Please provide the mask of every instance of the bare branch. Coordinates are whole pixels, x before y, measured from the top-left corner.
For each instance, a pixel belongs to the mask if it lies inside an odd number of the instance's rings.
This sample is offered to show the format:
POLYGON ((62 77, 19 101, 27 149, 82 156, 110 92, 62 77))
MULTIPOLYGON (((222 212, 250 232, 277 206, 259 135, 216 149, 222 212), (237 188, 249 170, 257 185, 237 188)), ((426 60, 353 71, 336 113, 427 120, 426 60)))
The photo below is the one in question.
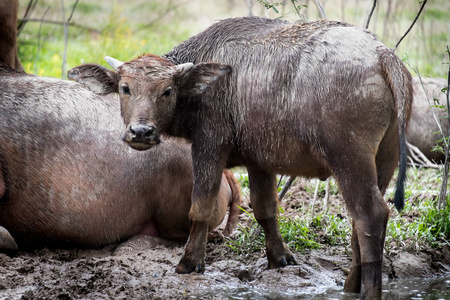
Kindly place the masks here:
POLYGON ((17 36, 19 36, 19 35, 25 26, 29 19, 30 14, 31 15, 35 8, 37 4, 38 0, 34 1, 35 0, 30 0, 27 7, 26 11, 23 18, 21 19, 19 19, 19 24, 17 28, 17 36))
POLYGON ((62 70, 61 79, 64 79, 66 71, 66 60, 67 50, 68 32, 68 27, 67 23, 65 19, 65 15, 64 0, 61 0, 62 17, 63 21, 64 33, 64 50, 63 55, 62 70))
POLYGON ((61 77, 62 79, 66 79, 67 74, 66 76, 67 55, 67 49, 68 37, 69 23, 72 17, 79 0, 76 0, 75 4, 73 5, 71 13, 68 19, 66 21, 65 19, 65 15, 64 0, 61 0, 62 8, 62 14, 64 25, 64 49, 62 67, 62 72, 61 77))
POLYGON ((415 146, 407 142, 407 146, 409 151, 410 161, 410 165, 415 166, 430 168, 436 169, 440 169, 442 167, 441 166, 431 161, 415 146))
MULTIPOLYGON (((38 61, 41 48, 41 35, 42 21, 41 23, 39 27, 38 36, 38 48, 35 60, 34 67, 34 72, 37 76, 38 73, 37 68, 37 63, 38 61)), ((45 16, 50 8, 49 6, 44 13, 42 17, 42 20, 46 17, 45 16)))
MULTIPOLYGON (((429 106, 430 108, 432 105, 431 100, 429 99, 427 91, 423 83, 421 75, 417 68, 415 68, 415 71, 418 76, 420 82, 423 90, 425 91, 425 95, 429 106)), ((435 121, 441 134, 444 141, 446 141, 446 137, 445 137, 443 129, 439 120, 434 110, 432 110, 432 114, 435 121)), ((448 150, 445 142, 444 145, 444 151, 447 152, 448 152, 448 150)))
POLYGON ((329 197, 330 183, 330 179, 329 177, 326 181, 325 191, 325 195, 323 199, 323 204, 322 213, 328 213, 329 207, 329 197))
POLYGON ((315 0, 316 5, 318 8, 322 19, 327 19, 327 16, 321 3, 320 0, 315 0))
POLYGON ((305 21, 304 17, 300 14, 300 10, 299 12, 298 8, 295 3, 296 0, 291 0, 291 2, 297 14, 302 22, 306 22, 305 21))
POLYGON ((296 178, 295 176, 291 176, 288 181, 287 181, 283 187, 283 188, 279 194, 279 201, 281 201, 289 189, 296 178))
MULTIPOLYGON (((446 140, 444 137, 444 143, 445 155, 443 181, 441 187, 441 189, 438 200, 438 208, 443 209, 446 203, 447 187, 448 178, 449 172, 449 140, 448 136, 446 140)), ((450 95, 450 50, 447 44, 447 52, 449 56, 449 68, 447 76, 447 89, 446 93, 447 109, 447 115, 449 123, 450 125, 450 120, 449 118, 450 114, 449 110, 450 104, 449 93, 450 95)))
MULTIPOLYGON (((450 113, 449 109, 450 105, 450 101, 449 97, 450 91, 450 50, 448 44, 447 47, 447 52, 449 56, 449 60, 448 65, 449 63, 449 68, 447 76, 447 88, 446 95, 447 113, 447 120, 449 124, 449 128, 450 126, 450 113)), ((447 143, 447 150, 449 150, 449 143, 447 143)))
MULTIPOLYGON (((68 23, 71 27, 75 27, 94 33, 101 33, 101 30, 100 30, 83 25, 72 22, 68 22, 68 23)), ((41 23, 52 24, 57 25, 64 26, 64 22, 51 20, 33 19, 27 19, 27 22, 36 22, 41 23)), ((23 20, 24 19, 19 19, 19 21, 23 20)))
POLYGON ((368 29, 371 18, 376 7, 377 1, 378 0, 374 0, 373 3, 372 9, 371 10, 368 16, 366 23, 365 28, 368 29))
POLYGON ((67 21, 65 22, 68 24, 69 24, 72 18, 76 7, 79 1, 80 0, 76 0, 76 1, 73 6, 72 9, 71 13, 67 21))
POLYGON ((320 181, 318 178, 317 181, 316 185, 312 202, 310 206, 310 212, 311 210, 310 216, 312 220, 314 217, 315 207, 315 203, 317 199, 318 195, 319 185, 320 185, 320 181))
POLYGON ((413 21, 413 22, 406 32, 405 33, 400 39, 397 43, 393 49, 394 53, 395 51, 401 42, 406 36, 410 31, 416 22, 424 8, 426 3, 427 3, 427 0, 424 0, 420 9, 418 13, 413 21))
POLYGON ((147 29, 147 27, 153 24, 162 19, 170 13, 175 9, 190 3, 190 1, 187 1, 174 5, 172 1, 169 1, 164 11, 159 13, 157 17, 154 19, 150 21, 141 27, 133 31, 133 33, 135 33, 141 30, 146 29, 147 29))
POLYGON ((248 16, 253 16, 253 12, 252 10, 253 8, 253 4, 252 0, 247 0, 248 14, 248 16))

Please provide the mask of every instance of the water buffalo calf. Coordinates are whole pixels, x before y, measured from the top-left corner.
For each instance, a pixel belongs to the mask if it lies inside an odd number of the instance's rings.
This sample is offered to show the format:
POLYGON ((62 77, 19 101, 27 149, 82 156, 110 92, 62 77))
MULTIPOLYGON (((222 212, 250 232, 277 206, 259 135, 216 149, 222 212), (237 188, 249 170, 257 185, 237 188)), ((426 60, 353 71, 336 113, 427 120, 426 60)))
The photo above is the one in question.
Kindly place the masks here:
POLYGON ((277 222, 276 174, 325 178, 334 175, 353 219, 352 247, 353 251, 352 269, 345 283, 345 291, 358 292, 362 289, 362 297, 380 300, 383 247, 389 208, 382 197, 401 158, 395 201, 397 208, 402 209, 406 163, 405 129, 412 100, 411 76, 400 60, 369 31, 338 22, 324 21, 300 24, 292 24, 284 21, 253 17, 221 20, 199 34, 187 40, 162 57, 145 55, 126 63, 110 58, 106 59, 115 70, 98 69, 97 83, 93 77, 89 82, 98 91, 107 92, 112 90, 119 93, 121 101, 121 113, 127 127, 123 139, 136 149, 145 150, 157 144, 161 133, 185 137, 192 141, 194 184, 190 217, 192 221, 190 238, 177 269, 178 273, 200 272, 204 271, 204 257, 207 225, 213 213, 213 200, 219 189, 221 170, 226 166, 244 165, 248 168, 252 208, 256 218, 264 229, 269 269, 297 263, 281 236, 277 222))
POLYGON ((433 100, 434 98, 438 99, 440 105, 446 105, 445 93, 440 92, 443 88, 447 87, 447 80, 442 78, 422 78, 422 84, 418 78, 413 78, 413 100, 411 116, 407 129, 407 139, 409 143, 415 146, 429 159, 439 163, 444 161, 445 155, 437 151, 431 151, 436 145, 437 141, 442 138, 442 134, 435 134, 440 130, 433 115, 435 113, 442 127, 445 136, 448 136, 449 129, 448 120, 445 118, 447 114, 446 110, 433 107, 429 105, 438 105, 433 100))
MULTIPOLYGON (((122 240, 139 233, 186 241, 189 235, 190 225, 188 214, 190 208, 193 176, 190 145, 183 139, 161 137, 160 146, 145 153, 130 149, 120 138, 124 128, 119 112, 119 100, 117 96, 98 96, 77 83, 49 78, 37 77, 13 71, 5 66, 0 67, 0 224, 10 232, 21 248, 48 246, 68 247, 72 246, 95 247, 122 240)), ((221 174, 220 193, 214 202, 213 217, 209 223, 210 230, 222 222, 230 202, 239 205, 240 197, 238 184, 229 170, 221 174)), ((231 230, 234 224, 228 223, 227 231, 231 230)), ((237 221, 235 216, 228 221, 237 221)))

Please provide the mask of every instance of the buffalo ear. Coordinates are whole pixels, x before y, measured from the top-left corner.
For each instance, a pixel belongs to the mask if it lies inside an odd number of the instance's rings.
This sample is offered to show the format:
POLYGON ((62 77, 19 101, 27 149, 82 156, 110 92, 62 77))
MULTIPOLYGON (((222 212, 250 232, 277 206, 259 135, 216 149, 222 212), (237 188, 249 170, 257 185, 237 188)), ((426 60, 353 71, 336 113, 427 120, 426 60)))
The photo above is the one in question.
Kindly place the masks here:
POLYGON ((73 80, 83 85, 84 87, 97 94, 104 95, 118 92, 118 76, 117 72, 108 69, 100 65, 94 64, 86 64, 71 68, 67 73, 67 78, 73 80))
POLYGON ((221 77, 226 75, 232 71, 231 66, 217 63, 200 63, 195 65, 190 68, 184 68, 179 71, 178 75, 181 83, 180 88, 180 93, 188 95, 199 95, 206 91, 211 85, 221 77))

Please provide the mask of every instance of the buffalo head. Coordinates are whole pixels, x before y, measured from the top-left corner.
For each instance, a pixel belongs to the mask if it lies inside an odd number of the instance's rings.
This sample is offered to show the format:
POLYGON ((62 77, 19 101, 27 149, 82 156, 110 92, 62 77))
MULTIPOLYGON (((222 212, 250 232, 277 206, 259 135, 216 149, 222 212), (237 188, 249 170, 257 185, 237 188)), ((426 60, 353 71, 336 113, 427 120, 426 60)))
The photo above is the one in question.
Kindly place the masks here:
POLYGON ((94 92, 100 94, 107 94, 111 92, 119 93, 121 105, 121 112, 126 128, 122 139, 136 150, 146 150, 160 142, 159 134, 171 131, 177 110, 188 97, 196 96, 202 94, 217 80, 232 71, 230 66, 216 63, 201 63, 197 64, 187 63, 176 65, 165 59, 152 55, 143 55, 129 62, 122 62, 110 57, 105 57, 106 61, 115 71, 93 64, 87 64, 76 67, 68 71, 68 78, 79 82, 94 92))

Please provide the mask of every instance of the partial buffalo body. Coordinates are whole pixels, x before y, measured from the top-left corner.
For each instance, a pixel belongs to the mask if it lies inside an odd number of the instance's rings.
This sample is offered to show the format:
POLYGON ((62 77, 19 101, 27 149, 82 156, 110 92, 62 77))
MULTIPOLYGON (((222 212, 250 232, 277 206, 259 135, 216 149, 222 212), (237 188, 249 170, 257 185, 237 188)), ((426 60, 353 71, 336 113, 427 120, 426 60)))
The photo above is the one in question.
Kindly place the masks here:
POLYGON ((124 63, 111 58, 106 59, 116 71, 98 67, 90 82, 91 88, 103 92, 114 91, 119 93, 121 100, 121 112, 127 128, 123 137, 133 148, 144 150, 156 145, 160 133, 186 137, 192 141, 194 176, 193 202, 189 214, 192 221, 191 235, 177 269, 178 273, 200 272, 204 271, 204 254, 208 223, 214 212, 214 198, 219 190, 221 171, 225 166, 246 165, 249 175, 252 207, 256 218, 265 231, 268 262, 269 269, 297 263, 281 236, 277 222, 276 174, 325 178, 334 175, 353 219, 352 247, 353 251, 352 268, 345 285, 345 291, 358 292, 362 289, 362 298, 381 299, 382 260, 386 226, 390 209, 382 198, 401 157, 395 204, 402 209, 406 162, 405 126, 409 115, 412 98, 411 77, 401 61, 370 32, 343 23, 324 21, 300 24, 291 24, 284 21, 250 17, 221 21, 176 47, 162 58, 149 55, 124 63), (97 77, 100 85, 94 84, 97 77))
POLYGON ((23 70, 23 68, 17 54, 17 42, 16 38, 17 34, 17 23, 18 5, 18 0, 1 0, 0 3, 0 63, 3 63, 17 70, 23 70))
POLYGON ((443 137, 439 132, 439 128, 433 115, 433 111, 442 126, 444 135, 448 137, 449 128, 446 110, 434 107, 430 107, 430 105, 446 105, 446 100, 445 93, 440 91, 447 86, 447 80, 440 78, 422 78, 422 84, 418 78, 413 79, 414 100, 412 106, 411 117, 407 129, 407 139, 409 143, 415 146, 429 159, 436 162, 443 162, 445 157, 443 153, 436 151, 431 151, 432 148, 436 146, 436 142, 443 137), (433 99, 438 99, 440 103, 435 103, 433 99))
MULTIPOLYGON (((124 128, 119 113, 119 98, 114 96, 98 96, 77 83, 49 78, 36 77, 13 71, 5 67, 0 68, 0 224, 10 232, 21 248, 48 246, 68 247, 73 246, 96 247, 125 239, 139 233, 184 241, 189 237, 190 223, 188 216, 191 203, 192 181, 193 176, 190 145, 181 139, 162 138, 159 146, 146 152, 138 152, 128 147, 120 138, 124 128)), ((221 223, 232 199, 237 205, 240 200, 237 184, 229 170, 223 176, 221 171, 220 192, 213 205, 213 216, 209 223, 210 230, 221 223)), ((232 229, 233 224, 229 224, 228 231, 232 229)))

